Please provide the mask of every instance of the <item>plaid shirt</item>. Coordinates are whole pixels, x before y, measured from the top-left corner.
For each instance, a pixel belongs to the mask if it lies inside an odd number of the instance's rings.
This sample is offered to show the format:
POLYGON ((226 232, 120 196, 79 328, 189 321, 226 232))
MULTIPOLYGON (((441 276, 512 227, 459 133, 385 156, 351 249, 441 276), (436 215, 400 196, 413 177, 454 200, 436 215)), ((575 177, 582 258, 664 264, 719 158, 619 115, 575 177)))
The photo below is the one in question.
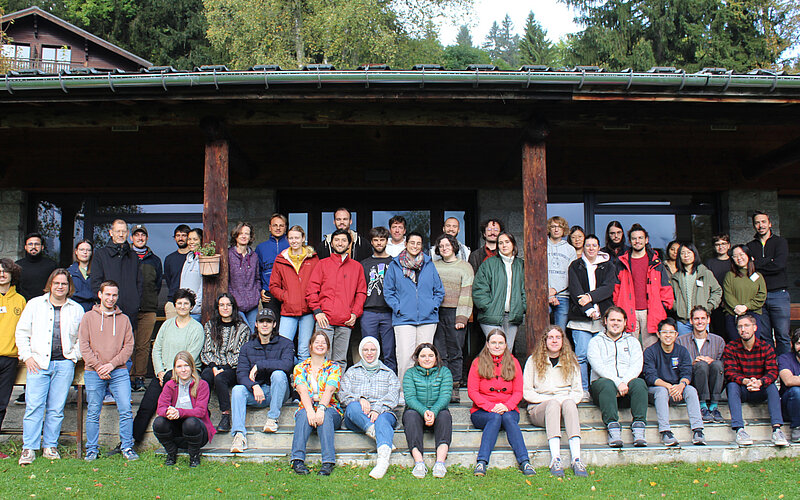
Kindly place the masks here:
POLYGON ((340 388, 340 395, 342 403, 345 407, 351 403, 363 397, 368 400, 372 409, 379 413, 389 412, 398 405, 399 400, 400 384, 397 375, 382 363, 374 372, 370 372, 359 362, 347 370, 342 378, 340 388))
POLYGON ((774 383, 778 376, 775 350, 764 341, 756 337, 753 349, 747 352, 741 338, 727 343, 723 352, 724 375, 727 380, 742 385, 745 378, 759 378, 764 386, 774 383))

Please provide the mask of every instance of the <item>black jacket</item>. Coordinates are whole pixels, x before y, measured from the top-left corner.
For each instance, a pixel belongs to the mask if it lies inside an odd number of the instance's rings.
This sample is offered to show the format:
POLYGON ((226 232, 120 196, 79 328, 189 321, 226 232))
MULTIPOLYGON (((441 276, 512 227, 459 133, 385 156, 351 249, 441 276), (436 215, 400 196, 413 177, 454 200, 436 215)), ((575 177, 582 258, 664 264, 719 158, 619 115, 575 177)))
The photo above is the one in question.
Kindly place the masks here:
POLYGON ((768 291, 780 290, 788 287, 788 279, 786 269, 789 251, 787 240, 773 233, 767 240, 765 245, 762 245, 759 239, 755 239, 748 243, 747 245, 755 262, 755 269, 764 277, 768 291))
POLYGON ((262 345, 257 333, 241 347, 236 371, 238 384, 245 385, 251 392, 254 384, 269 384, 272 373, 277 370, 284 371, 289 379, 290 383, 294 364, 294 347, 293 342, 281 336, 276 331, 266 346, 262 345), (249 374, 255 364, 257 367, 256 382, 249 380, 249 374))
POLYGON ((590 292, 586 265, 584 259, 580 258, 571 263, 568 270, 570 305, 567 319, 579 321, 586 321, 590 319, 585 313, 597 303, 600 310, 601 316, 613 303, 612 298, 617 279, 616 266, 613 259, 598 264, 595 270, 596 286, 595 290, 590 292), (593 301, 585 306, 579 306, 578 297, 587 293, 591 295, 593 301))
POLYGON ((111 279, 119 285, 119 297, 117 305, 129 319, 135 328, 140 305, 143 287, 143 280, 138 257, 130 247, 128 242, 118 245, 109 240, 107 245, 95 251, 92 262, 91 283, 93 293, 97 294, 102 283, 111 279))
MULTIPOLYGON (((356 262, 360 262, 373 254, 373 250, 371 244, 359 235, 356 232, 355 240, 353 243, 350 257, 356 262)), ((322 240, 318 248, 317 255, 320 260, 330 256, 333 253, 330 242, 330 235, 325 235, 322 240)))
POLYGON ((156 312, 158 304, 158 297, 161 289, 163 272, 161 259, 153 253, 148 247, 146 253, 142 256, 138 255, 141 267, 141 271, 143 282, 140 309, 141 312, 156 312))

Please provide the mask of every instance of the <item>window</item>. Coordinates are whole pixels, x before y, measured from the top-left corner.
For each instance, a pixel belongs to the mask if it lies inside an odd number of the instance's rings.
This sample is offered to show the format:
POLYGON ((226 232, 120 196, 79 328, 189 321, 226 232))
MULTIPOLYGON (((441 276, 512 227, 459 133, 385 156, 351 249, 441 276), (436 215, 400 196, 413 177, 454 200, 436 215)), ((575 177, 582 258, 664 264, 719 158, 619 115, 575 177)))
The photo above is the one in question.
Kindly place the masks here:
POLYGON ((70 63, 71 59, 71 49, 68 47, 52 47, 42 46, 42 60, 47 62, 70 63))
POLYGON ((7 44, 2 45, 2 53, 3 57, 10 59, 30 59, 30 45, 7 44))
MULTIPOLYGON (((334 212, 321 212, 321 227, 320 240, 325 236, 323 235, 329 234, 335 231, 336 227, 334 221, 334 212)), ((351 211, 351 224, 350 228, 355 231, 358 226, 357 223, 357 214, 355 211, 351 211)))
POLYGON ((382 226, 389 229, 389 220, 396 215, 404 216, 406 222, 406 232, 416 231, 423 235, 423 248, 427 248, 430 244, 431 224, 429 210, 400 210, 396 211, 372 211, 372 227, 382 226))

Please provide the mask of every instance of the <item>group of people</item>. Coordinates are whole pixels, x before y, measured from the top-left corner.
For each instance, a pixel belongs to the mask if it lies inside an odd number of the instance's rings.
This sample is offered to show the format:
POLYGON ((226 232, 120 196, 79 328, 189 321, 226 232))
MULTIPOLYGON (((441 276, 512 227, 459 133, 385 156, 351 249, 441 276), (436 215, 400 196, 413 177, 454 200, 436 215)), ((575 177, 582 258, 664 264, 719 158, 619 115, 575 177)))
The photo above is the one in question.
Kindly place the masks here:
POLYGON ((628 232, 629 248, 619 222, 608 224, 604 249, 598 238, 556 216, 548 220, 549 301, 553 321, 522 368, 512 353, 516 334, 526 310, 523 263, 515 239, 496 218, 481 223, 482 247, 472 252, 458 241, 459 221, 450 217, 427 253, 420 233, 406 230, 406 220, 398 215, 363 238, 350 228, 351 213, 343 207, 334 212, 335 231, 324 237, 318 251, 307 244, 304 229, 276 213, 269 220, 269 238, 252 250, 253 225, 239 222, 232 230, 228 255, 230 289, 218 297, 205 325, 199 324, 202 283, 196 253, 202 241, 202 230, 179 225, 173 233, 178 249, 162 262, 147 246, 147 229, 139 224, 130 229, 121 219, 112 223, 108 245, 96 251, 88 240, 77 243, 73 266, 63 270, 41 255, 44 241, 37 233, 26 237, 26 257, 20 261, 0 260, 0 425, 20 358, 28 367, 21 464, 31 463, 40 446, 45 457, 56 458, 63 409, 77 360, 84 359, 88 405, 86 461, 98 458, 99 415, 104 401, 117 401, 120 441, 116 450, 132 461, 149 425, 167 452, 166 464, 175 464, 178 448, 188 449, 191 466, 200 464, 200 450, 218 432, 231 432, 233 454, 247 450, 246 406, 270 407, 262 431, 277 432, 281 408, 293 396, 298 402, 291 456, 293 471, 306 475, 305 447, 312 430, 319 434, 323 464, 317 473, 328 476, 335 466, 334 430, 342 424, 375 440, 378 460, 370 475, 380 479, 388 469, 400 409, 416 478, 426 476, 422 431, 432 429, 435 441, 434 477, 443 477, 453 427, 448 405, 458 402, 463 373, 465 333, 473 314, 487 341, 469 368, 466 384, 472 405, 470 421, 483 432, 474 474, 484 475, 500 429, 504 430, 523 474, 535 474, 519 425, 519 406, 525 399, 530 423, 546 428, 553 476, 565 475, 560 455, 562 418, 567 432, 571 468, 578 477, 588 475, 580 457, 580 426, 577 403, 593 400, 600 408, 611 448, 623 446, 618 406, 631 406, 633 445, 644 447, 648 397, 654 401, 663 444, 678 445, 669 425, 669 404, 686 401, 694 445, 705 445, 704 423, 723 421, 717 405, 726 387, 737 444, 752 444, 741 417, 741 401, 768 401, 775 445, 788 444, 781 430, 783 410, 791 417, 792 440, 800 441, 800 331, 784 346, 781 311, 786 287, 786 241, 773 234, 766 213, 753 216, 758 238, 747 245, 736 245, 728 258, 729 237, 715 236, 716 257, 704 267, 693 244, 668 245, 663 259, 650 248, 647 231, 636 223, 628 232), (150 347, 162 278, 169 288, 165 320, 150 347), (347 367, 352 329, 362 331, 355 363, 347 367), (217 426, 211 424, 208 402, 213 389, 222 415, 217 426), (131 390, 145 390, 135 417, 130 406, 131 390), (708 330, 714 320, 726 326, 727 342, 708 330), (156 377, 143 383, 149 357, 156 377), (772 328, 780 357, 772 347, 772 328), (46 274, 44 285, 31 284, 46 274))

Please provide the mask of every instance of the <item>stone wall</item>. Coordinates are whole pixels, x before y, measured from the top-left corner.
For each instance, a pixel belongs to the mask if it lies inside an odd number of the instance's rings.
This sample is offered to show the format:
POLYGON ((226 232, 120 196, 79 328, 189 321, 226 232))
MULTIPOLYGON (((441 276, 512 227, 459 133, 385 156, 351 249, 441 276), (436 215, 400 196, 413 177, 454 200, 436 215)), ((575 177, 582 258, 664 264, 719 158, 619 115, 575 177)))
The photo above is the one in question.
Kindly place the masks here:
POLYGON ((276 202, 276 191, 268 189, 230 189, 228 203, 228 222, 229 230, 232 230, 238 221, 250 222, 254 227, 254 246, 267 239, 269 233, 268 228, 269 224, 268 217, 275 212, 276 202))
POLYGON ((17 190, 0 190, 0 258, 10 258, 17 261, 22 255, 26 213, 25 206, 26 196, 24 192, 17 190))
POLYGON ((780 234, 780 213, 778 205, 777 191, 739 190, 731 190, 723 194, 722 200, 723 208, 727 210, 728 216, 728 230, 733 244, 745 243, 753 239, 754 231, 752 223, 752 215, 755 210, 760 210, 769 213, 775 233, 780 234))
MULTIPOLYGON (((478 193, 478 222, 491 217, 503 221, 506 230, 516 237, 519 249, 520 257, 524 255, 523 235, 524 225, 523 204, 522 190, 480 190, 478 193)), ((478 249, 482 240, 475 244, 478 249)))

